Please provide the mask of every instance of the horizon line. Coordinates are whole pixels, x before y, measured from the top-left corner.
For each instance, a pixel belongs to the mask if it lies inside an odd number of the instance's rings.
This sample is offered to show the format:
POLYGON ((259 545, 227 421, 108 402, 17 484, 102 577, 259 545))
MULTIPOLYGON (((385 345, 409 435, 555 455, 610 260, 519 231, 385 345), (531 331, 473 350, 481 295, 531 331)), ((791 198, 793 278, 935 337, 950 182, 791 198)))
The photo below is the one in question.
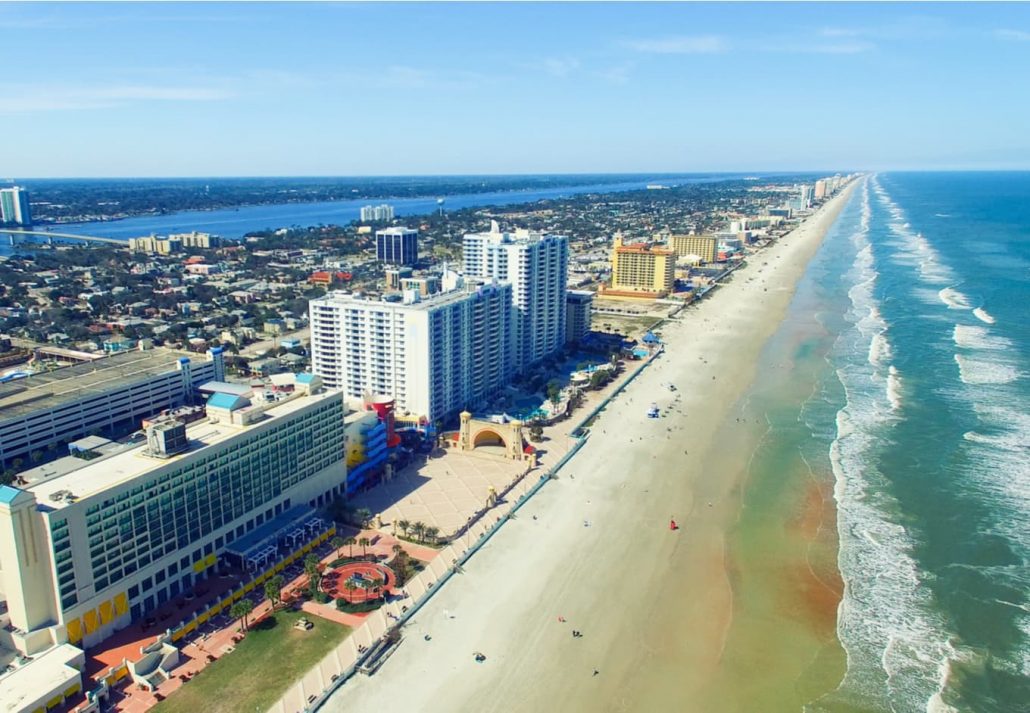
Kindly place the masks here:
POLYGON ((89 176, 82 175, 5 177, 0 180, 2 184, 15 184, 19 181, 34 180, 151 180, 215 179, 219 180, 242 179, 362 179, 451 178, 516 178, 539 177, 589 177, 652 176, 656 178, 707 175, 747 175, 772 176, 789 174, 860 173, 897 172, 901 173, 920 172, 950 173, 955 172, 985 173, 996 172, 1030 172, 1030 166, 1017 168, 966 168, 962 167, 940 168, 817 169, 735 170, 666 171, 590 172, 488 173, 421 173, 399 174, 221 174, 199 175, 174 174, 89 176))

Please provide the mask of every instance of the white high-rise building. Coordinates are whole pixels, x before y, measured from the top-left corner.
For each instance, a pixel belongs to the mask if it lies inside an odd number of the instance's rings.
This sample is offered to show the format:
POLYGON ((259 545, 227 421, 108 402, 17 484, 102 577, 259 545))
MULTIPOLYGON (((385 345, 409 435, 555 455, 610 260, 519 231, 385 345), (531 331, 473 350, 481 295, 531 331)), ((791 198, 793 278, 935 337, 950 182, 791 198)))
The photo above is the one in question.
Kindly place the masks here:
POLYGON ((810 208, 813 198, 813 185, 803 184, 799 188, 799 196, 798 194, 800 209, 803 210, 810 208))
POLYGON ((466 234, 463 242, 465 275, 495 278, 512 284, 512 302, 515 312, 513 328, 513 368, 520 373, 535 362, 562 348, 566 338, 566 298, 568 251, 567 237, 541 234, 520 229, 513 233, 501 232, 496 222, 492 220, 490 232, 466 234))
POLYGON ((335 292, 310 302, 312 369, 330 387, 342 389, 347 397, 360 398, 372 394, 392 395, 400 411, 432 422, 481 405, 511 379, 512 286, 494 281, 460 280, 450 290, 423 298, 413 290, 405 292, 403 301, 372 300, 353 293, 335 292))
POLYGON ((395 212, 393 206, 386 204, 382 204, 377 206, 369 205, 365 206, 360 209, 360 219, 364 222, 379 222, 393 220, 395 216, 395 212))
POLYGON ((32 221, 28 192, 24 189, 16 186, 10 188, 0 189, 0 222, 29 226, 32 221))

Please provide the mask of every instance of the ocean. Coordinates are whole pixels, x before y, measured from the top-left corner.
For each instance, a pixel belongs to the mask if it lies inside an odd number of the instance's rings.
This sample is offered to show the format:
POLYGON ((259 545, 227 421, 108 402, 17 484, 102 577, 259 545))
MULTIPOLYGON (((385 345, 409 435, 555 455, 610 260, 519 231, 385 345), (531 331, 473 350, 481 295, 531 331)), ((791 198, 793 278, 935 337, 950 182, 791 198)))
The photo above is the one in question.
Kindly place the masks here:
POLYGON ((859 187, 829 235, 808 276, 821 298, 817 318, 834 339, 825 354, 826 366, 802 412, 815 450, 828 444, 837 507, 838 561, 844 587, 836 628, 846 656, 846 671, 838 688, 810 703, 808 710, 959 711, 1030 711, 1030 353, 1030 173, 891 173, 874 175, 859 187))

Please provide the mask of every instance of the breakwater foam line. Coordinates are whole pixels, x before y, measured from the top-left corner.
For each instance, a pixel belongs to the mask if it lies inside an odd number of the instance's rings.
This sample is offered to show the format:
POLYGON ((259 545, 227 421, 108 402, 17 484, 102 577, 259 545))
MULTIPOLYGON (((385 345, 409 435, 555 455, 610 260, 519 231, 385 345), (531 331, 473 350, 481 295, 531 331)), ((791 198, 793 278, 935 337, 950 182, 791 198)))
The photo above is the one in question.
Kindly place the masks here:
POLYGON ((914 541, 908 530, 891 516, 898 506, 890 495, 888 480, 876 469, 876 453, 881 440, 897 418, 901 407, 902 383, 899 371, 880 357, 885 346, 872 346, 878 340, 889 346, 886 325, 873 292, 877 275, 868 236, 868 225, 852 234, 856 257, 847 277, 854 283, 848 293, 851 304, 847 317, 853 326, 842 333, 835 348, 840 361, 837 374, 846 394, 845 404, 836 415, 837 432, 829 453, 835 479, 834 494, 838 509, 839 563, 845 587, 838 614, 838 634, 847 656, 847 670, 838 690, 810 706, 817 711, 825 703, 844 701, 865 706, 872 704, 899 711, 925 710, 929 701, 940 698, 948 664, 955 653, 940 615, 934 612, 917 566, 910 553, 914 541))

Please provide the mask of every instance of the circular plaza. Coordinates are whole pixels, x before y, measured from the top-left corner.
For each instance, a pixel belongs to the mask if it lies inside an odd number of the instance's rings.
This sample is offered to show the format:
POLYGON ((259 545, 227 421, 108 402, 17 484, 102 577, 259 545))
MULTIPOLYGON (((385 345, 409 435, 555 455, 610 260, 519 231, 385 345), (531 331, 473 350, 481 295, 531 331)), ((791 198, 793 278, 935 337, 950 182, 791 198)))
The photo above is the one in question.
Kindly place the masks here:
POLYGON ((334 599, 342 599, 353 604, 384 598, 390 594, 396 585, 397 579, 396 575, 390 567, 376 562, 350 562, 334 569, 323 576, 321 586, 324 592, 334 599))

